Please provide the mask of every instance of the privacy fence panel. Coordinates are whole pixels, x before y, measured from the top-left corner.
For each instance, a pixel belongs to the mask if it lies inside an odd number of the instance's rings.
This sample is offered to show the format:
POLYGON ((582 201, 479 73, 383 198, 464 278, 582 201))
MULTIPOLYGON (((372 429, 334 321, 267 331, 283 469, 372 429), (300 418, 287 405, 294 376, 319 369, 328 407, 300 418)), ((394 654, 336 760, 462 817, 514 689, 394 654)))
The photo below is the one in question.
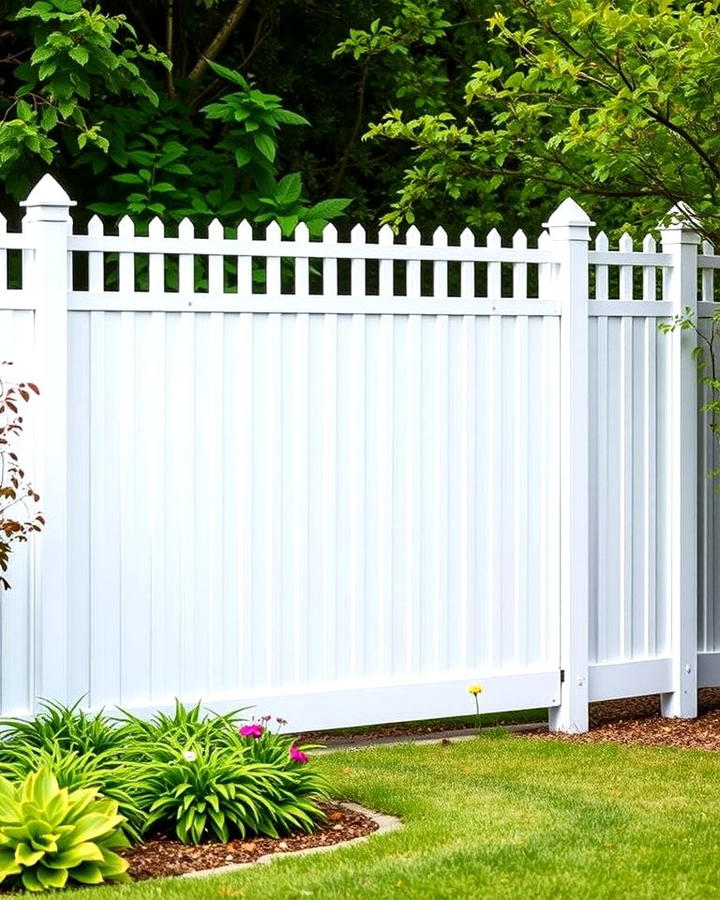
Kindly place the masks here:
POLYGON ((590 220, 571 199, 560 205, 534 247, 520 231, 506 244, 495 230, 480 241, 467 229, 455 241, 441 229, 425 239, 413 227, 400 239, 386 228, 368 236, 360 226, 341 236, 332 225, 312 239, 303 225, 287 238, 274 223, 266 229, 149 225, 92 221, 74 233, 67 195, 47 176, 30 195, 21 233, 0 236, 0 357, 14 360, 16 373, 41 384, 23 444, 49 522, 44 533, 13 560, 14 590, 0 598, 0 713, 29 714, 43 696, 96 708, 117 704, 145 715, 175 702, 202 700, 217 711, 244 706, 282 716, 299 730, 454 715, 473 711, 467 685, 481 682, 485 711, 550 707, 553 728, 586 729, 588 700, 661 692, 666 714, 693 715, 699 660, 701 684, 720 684, 718 570, 713 547, 720 519, 716 493, 700 473, 717 460, 717 449, 696 424, 698 402, 690 333, 661 334, 658 325, 693 303, 699 271, 703 292, 698 308, 706 325, 714 307, 712 254, 683 223, 665 229, 660 250, 649 237, 636 249, 626 237, 612 250, 601 233, 590 247, 590 220))

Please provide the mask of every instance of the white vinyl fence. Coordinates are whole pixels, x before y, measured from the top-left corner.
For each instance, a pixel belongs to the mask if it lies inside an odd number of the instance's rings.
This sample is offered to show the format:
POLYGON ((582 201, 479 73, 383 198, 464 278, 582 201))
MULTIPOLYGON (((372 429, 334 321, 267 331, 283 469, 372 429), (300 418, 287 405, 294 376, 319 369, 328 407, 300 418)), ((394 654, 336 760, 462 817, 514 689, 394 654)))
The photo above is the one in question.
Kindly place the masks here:
POLYGON ((170 235, 157 220, 141 236, 127 217, 114 228, 93 217, 85 234, 73 233, 68 196, 46 175, 28 198, 22 232, 0 235, 0 360, 14 360, 12 375, 40 385, 22 450, 49 524, 43 534, 13 560, 13 590, 0 598, 0 713, 25 716, 44 698, 149 712, 181 698, 221 710, 245 706, 284 717, 298 730, 471 713, 467 686, 480 681, 484 711, 549 707, 555 729, 585 730, 588 701, 660 692, 666 715, 695 715, 697 685, 720 685, 720 570, 714 549, 720 530, 720 502, 704 472, 719 462, 699 410, 692 332, 660 333, 658 324, 688 307, 713 315, 715 257, 681 221, 663 231, 660 252, 649 237, 638 250, 627 238, 613 251, 572 199, 559 206, 533 249, 519 231, 507 247, 495 231, 481 244, 466 230, 456 246, 440 228, 427 242, 412 227, 400 241, 385 227, 371 240, 359 226, 342 242, 332 225, 315 241, 301 225, 289 241, 271 224, 261 238, 244 224, 231 234, 217 222, 197 234, 187 220, 170 235))

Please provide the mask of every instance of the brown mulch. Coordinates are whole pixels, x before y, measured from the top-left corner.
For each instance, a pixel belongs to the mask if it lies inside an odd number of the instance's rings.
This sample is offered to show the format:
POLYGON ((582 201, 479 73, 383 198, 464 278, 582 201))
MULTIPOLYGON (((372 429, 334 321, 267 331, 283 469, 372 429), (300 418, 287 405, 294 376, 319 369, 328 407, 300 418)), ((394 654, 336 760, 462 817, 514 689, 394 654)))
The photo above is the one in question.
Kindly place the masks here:
POLYGON ((720 751, 720 689, 712 688, 699 691, 698 718, 692 720, 663 718, 660 714, 660 695, 592 704, 590 715, 590 731, 576 735, 555 734, 549 735, 546 729, 539 729, 528 736, 581 743, 604 742, 609 741, 622 744, 664 745, 678 747, 720 751))
POLYGON ((376 822, 360 813, 332 804, 320 804, 329 819, 328 823, 312 834, 298 832, 279 839, 264 837, 232 840, 228 843, 208 843, 197 845, 187 845, 163 836, 150 837, 146 842, 120 852, 130 863, 128 872, 133 880, 140 880, 181 875, 202 870, 256 861, 259 857, 271 854, 280 854, 317 847, 330 846, 372 833, 379 827, 376 822))

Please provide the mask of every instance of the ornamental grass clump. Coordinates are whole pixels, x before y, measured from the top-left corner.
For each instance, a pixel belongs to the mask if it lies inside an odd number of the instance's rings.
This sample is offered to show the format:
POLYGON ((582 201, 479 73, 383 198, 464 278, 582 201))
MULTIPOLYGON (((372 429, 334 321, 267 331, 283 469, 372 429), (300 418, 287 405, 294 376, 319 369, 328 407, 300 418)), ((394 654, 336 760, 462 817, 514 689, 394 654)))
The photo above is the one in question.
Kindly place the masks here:
POLYGON ((127 881, 128 862, 113 851, 128 846, 128 841, 119 827, 124 821, 114 800, 98 799, 97 791, 91 789, 71 791, 60 787, 54 776, 45 769, 28 776, 19 786, 0 777, 0 883, 2 887, 21 888, 34 892, 65 887, 69 883, 98 884, 108 881, 127 881))

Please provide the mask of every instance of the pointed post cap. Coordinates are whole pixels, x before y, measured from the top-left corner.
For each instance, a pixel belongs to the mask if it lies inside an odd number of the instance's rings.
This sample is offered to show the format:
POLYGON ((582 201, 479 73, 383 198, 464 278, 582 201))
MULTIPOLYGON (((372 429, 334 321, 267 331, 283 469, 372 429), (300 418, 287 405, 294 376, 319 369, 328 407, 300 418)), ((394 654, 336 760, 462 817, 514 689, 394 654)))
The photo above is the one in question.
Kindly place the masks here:
POLYGON ((57 181, 54 177, 47 172, 33 188, 26 200, 21 202, 20 206, 27 208, 26 221, 64 221, 69 219, 69 209, 76 204, 57 181))
POLYGON ((549 229, 552 233, 555 228, 584 229, 587 235, 587 229, 595 224, 580 205, 572 197, 568 197, 562 201, 549 218, 547 222, 543 223, 543 228, 549 229))
POLYGON ((673 243, 700 244, 700 224, 696 213, 686 202, 680 201, 671 208, 658 226, 661 234, 663 244, 673 243))

